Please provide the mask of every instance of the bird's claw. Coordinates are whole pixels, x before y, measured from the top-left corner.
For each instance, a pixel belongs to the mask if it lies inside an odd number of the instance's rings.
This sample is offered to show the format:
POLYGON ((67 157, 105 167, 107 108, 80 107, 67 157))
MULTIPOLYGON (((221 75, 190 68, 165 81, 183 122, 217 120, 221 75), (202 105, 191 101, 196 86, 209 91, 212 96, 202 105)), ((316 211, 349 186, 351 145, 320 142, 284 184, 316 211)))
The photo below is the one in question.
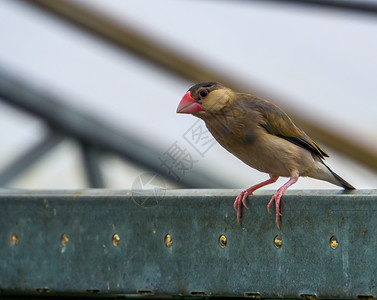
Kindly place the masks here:
POLYGON ((280 211, 280 200, 282 195, 278 191, 277 193, 273 195, 267 206, 267 210, 270 215, 271 213, 270 209, 274 201, 275 201, 276 215, 276 224, 278 229, 280 230, 279 222, 281 218, 283 215, 280 211))
POLYGON ((276 222, 277 229, 280 230, 279 221, 279 219, 277 219, 276 222))
POLYGON ((249 190, 244 190, 238 195, 234 203, 234 208, 237 213, 237 222, 240 226, 240 219, 242 216, 242 208, 244 207, 247 209, 249 209, 246 203, 247 199, 249 195, 252 195, 252 192, 247 191, 249 190))
POLYGON ((273 195, 267 206, 267 210, 270 215, 271 213, 271 211, 270 210, 272 205, 275 200, 275 195, 273 195))
POLYGON ((249 209, 247 205, 246 206, 244 202, 242 202, 244 207, 247 209, 249 209))

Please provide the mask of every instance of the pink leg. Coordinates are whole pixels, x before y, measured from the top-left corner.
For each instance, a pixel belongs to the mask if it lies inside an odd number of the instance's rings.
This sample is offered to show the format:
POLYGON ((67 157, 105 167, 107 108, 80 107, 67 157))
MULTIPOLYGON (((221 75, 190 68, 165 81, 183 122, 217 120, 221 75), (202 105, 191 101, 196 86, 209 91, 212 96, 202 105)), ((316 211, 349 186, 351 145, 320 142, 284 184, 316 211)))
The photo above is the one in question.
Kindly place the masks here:
POLYGON ((237 214, 237 221, 239 225, 241 221, 239 221, 242 216, 242 205, 247 208, 246 201, 248 196, 253 194, 254 191, 262 187, 272 183, 276 182, 279 177, 270 175, 270 179, 250 187, 241 192, 237 197, 234 203, 234 209, 236 210, 237 214))
POLYGON ((288 182, 278 189, 277 191, 272 197, 270 201, 267 206, 267 209, 270 214, 270 209, 272 205, 272 204, 275 200, 276 214, 276 224, 278 229, 280 229, 279 222, 281 216, 282 216, 280 212, 280 205, 281 197, 290 186, 297 182, 298 178, 298 176, 294 176, 296 177, 291 177, 288 182))

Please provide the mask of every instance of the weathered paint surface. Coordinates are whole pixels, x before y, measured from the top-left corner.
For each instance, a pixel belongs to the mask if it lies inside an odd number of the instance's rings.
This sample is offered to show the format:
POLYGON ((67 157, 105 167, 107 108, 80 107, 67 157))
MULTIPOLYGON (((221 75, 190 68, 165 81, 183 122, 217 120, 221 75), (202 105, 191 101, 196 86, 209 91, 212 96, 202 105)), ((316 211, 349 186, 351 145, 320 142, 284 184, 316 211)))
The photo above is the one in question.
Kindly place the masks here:
POLYGON ((233 203, 238 191, 230 190, 113 191, 109 190, 66 191, 19 191, 1 190, 0 198, 0 294, 35 294, 39 293, 60 294, 140 295, 213 296, 251 296, 257 294, 267 298, 297 298, 303 295, 315 295, 320 298, 355 298, 360 295, 377 297, 377 217, 377 191, 356 191, 348 193, 340 191, 289 191, 282 201, 283 215, 280 232, 276 227, 273 215, 267 213, 266 206, 273 192, 261 191, 249 200, 249 209, 244 211, 241 227, 237 223, 233 203), (278 234, 282 237, 282 245, 279 249, 274 246, 274 239, 278 234), (337 240, 334 250, 330 245, 330 240, 333 235, 337 240))

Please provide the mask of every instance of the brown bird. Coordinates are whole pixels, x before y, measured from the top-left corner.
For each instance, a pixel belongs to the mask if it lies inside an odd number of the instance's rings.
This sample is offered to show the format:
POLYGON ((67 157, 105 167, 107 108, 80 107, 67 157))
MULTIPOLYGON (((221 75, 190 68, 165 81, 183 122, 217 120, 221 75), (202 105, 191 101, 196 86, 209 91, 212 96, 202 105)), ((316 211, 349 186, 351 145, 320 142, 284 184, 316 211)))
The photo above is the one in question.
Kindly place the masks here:
POLYGON ((258 170, 269 174, 269 179, 242 191, 235 200, 234 207, 237 212, 237 222, 242 216, 242 209, 244 205, 247 209, 246 200, 255 190, 272 183, 276 182, 279 176, 290 178, 272 197, 267 206, 268 213, 275 200, 276 214, 276 224, 279 229, 280 211, 280 200, 285 191, 298 180, 300 176, 309 177, 329 182, 348 190, 356 189, 330 169, 322 160, 329 155, 324 151, 307 135, 297 127, 286 113, 272 103, 255 95, 236 92, 216 82, 203 82, 192 86, 184 96, 178 106, 177 113, 183 113, 192 114, 204 121, 208 129, 219 143, 227 150, 248 165, 258 170))

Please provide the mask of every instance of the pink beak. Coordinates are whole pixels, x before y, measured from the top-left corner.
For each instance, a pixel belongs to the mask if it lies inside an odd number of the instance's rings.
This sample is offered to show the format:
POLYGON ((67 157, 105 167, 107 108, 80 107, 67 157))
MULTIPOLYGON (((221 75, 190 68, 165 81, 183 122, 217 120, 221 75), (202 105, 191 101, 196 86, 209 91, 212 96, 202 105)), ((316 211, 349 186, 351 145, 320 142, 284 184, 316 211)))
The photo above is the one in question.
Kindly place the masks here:
POLYGON ((189 90, 184 96, 179 104, 176 112, 179 113, 184 113, 188 114, 197 112, 203 110, 202 106, 199 103, 195 102, 194 98, 191 96, 191 92, 189 90))

